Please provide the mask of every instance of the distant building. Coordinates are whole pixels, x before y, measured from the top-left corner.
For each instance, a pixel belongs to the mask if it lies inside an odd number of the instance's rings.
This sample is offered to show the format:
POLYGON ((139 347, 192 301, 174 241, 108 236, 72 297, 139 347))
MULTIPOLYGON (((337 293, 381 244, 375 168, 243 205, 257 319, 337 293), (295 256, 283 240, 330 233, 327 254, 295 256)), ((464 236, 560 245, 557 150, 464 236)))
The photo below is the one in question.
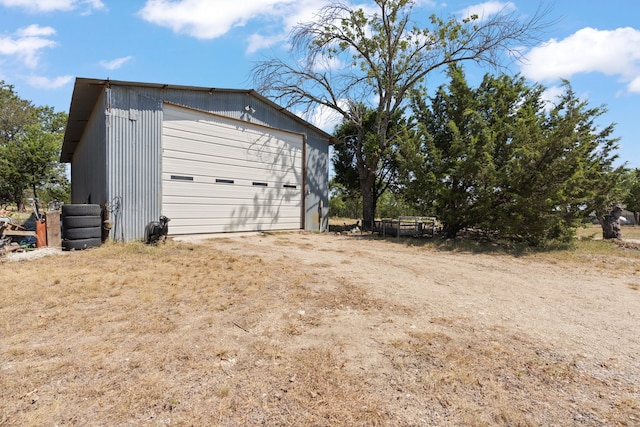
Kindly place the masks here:
POLYGON ((72 203, 94 203, 108 206, 114 226, 110 237, 119 240, 134 240, 143 238, 145 225, 162 214, 170 218, 169 235, 289 229, 322 230, 327 228, 329 148, 331 136, 252 90, 223 89, 79 78, 75 82, 60 161, 71 164, 72 203))

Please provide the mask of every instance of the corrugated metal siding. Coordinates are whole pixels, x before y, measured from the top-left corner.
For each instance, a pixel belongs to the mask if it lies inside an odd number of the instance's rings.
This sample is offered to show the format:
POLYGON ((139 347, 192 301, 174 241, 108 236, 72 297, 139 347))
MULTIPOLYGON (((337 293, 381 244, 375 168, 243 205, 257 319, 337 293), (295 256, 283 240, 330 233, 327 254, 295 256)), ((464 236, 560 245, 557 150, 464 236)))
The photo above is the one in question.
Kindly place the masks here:
POLYGON ((117 240, 133 240, 142 238, 146 224, 150 221, 159 219, 161 203, 161 143, 162 103, 156 99, 143 96, 131 88, 115 88, 107 89, 107 142, 109 200, 114 207, 119 202, 120 210, 113 215, 116 221, 111 237, 117 240))
MULTIPOLYGON (((246 120, 251 118, 244 108, 246 105, 251 105, 259 111, 256 106, 257 100, 253 97, 246 94, 215 92, 208 94, 202 92, 173 89, 160 89, 145 87, 135 88, 140 94, 147 97, 165 101, 184 106, 214 113, 237 119, 246 120)), ((254 121, 261 124, 268 124, 255 119, 247 121, 254 121)))
POLYGON ((311 230, 324 231, 328 230, 328 221, 329 193, 328 186, 329 160, 328 145, 326 140, 318 137, 314 133, 309 133, 307 140, 306 161, 306 175, 307 197, 305 207, 306 229, 311 230))
POLYGON ((145 225, 150 221, 157 219, 161 213, 162 173, 162 103, 165 101, 234 118, 306 135, 306 171, 305 228, 309 230, 326 230, 328 199, 328 142, 306 127, 256 98, 245 93, 233 93, 215 92, 209 94, 198 91, 144 87, 111 85, 105 92, 105 98, 97 105, 92 124, 83 137, 83 142, 90 140, 95 142, 85 147, 79 146, 73 161, 74 186, 73 199, 77 204, 86 202, 83 198, 90 194, 93 203, 120 201, 121 210, 111 237, 116 239, 133 240, 143 238, 145 225), (102 152, 96 152, 93 144, 106 139, 106 145, 102 152), (254 108, 255 112, 245 111, 247 104, 254 108), (82 182, 87 179, 92 182, 86 184, 82 182))
POLYGON ((106 167, 107 160, 105 146, 105 110, 99 107, 104 105, 104 95, 98 100, 98 108, 95 108, 87 125, 86 130, 75 152, 71 170, 72 180, 72 203, 93 203, 100 204, 106 197, 106 167))

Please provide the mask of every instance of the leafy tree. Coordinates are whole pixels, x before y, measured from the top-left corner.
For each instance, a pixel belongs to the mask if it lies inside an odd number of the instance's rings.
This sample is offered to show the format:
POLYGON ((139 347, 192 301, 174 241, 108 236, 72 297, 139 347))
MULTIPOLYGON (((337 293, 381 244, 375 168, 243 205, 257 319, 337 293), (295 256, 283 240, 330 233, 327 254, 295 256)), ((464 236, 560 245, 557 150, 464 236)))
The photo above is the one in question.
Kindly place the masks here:
MULTIPOLYGON (((462 229, 480 221, 487 209, 483 204, 489 203, 489 199, 482 194, 495 188, 497 178, 493 156, 490 154, 493 149, 488 127, 482 112, 482 102, 489 102, 488 98, 481 100, 473 90, 469 88, 461 68, 450 65, 449 72, 451 82, 447 88, 441 87, 430 100, 415 98, 413 107, 419 126, 419 146, 405 150, 404 159, 408 161, 405 166, 408 193, 425 214, 436 214, 444 224, 444 233, 452 238, 462 229), (417 157, 412 157, 412 153, 418 153, 417 157)), ((507 105, 511 102, 505 94, 499 101, 507 105)))
POLYGON ((65 165, 58 161, 68 116, 66 112, 55 112, 53 108, 46 106, 38 108, 39 124, 29 136, 33 141, 31 151, 39 150, 37 154, 33 154, 25 159, 23 171, 29 175, 31 188, 33 192, 33 196, 41 199, 45 202, 55 200, 67 203, 70 201, 70 184, 66 175, 65 165))
POLYGON ((354 219, 359 217, 359 212, 361 212, 361 197, 356 191, 348 189, 342 184, 336 181, 333 177, 329 182, 329 215, 333 217, 348 218, 354 219))
MULTIPOLYGON (((607 225, 605 219, 613 208, 621 202, 626 192, 622 184, 625 171, 624 165, 616 165, 619 138, 614 138, 615 123, 602 128, 595 124, 596 119, 607 113, 605 106, 589 107, 587 102, 579 99, 573 91, 569 83, 565 81, 565 91, 552 114, 559 111, 565 124, 560 135, 570 139, 576 148, 574 152, 581 148, 583 157, 578 159, 579 165, 577 178, 572 184, 580 188, 584 199, 583 213, 595 212, 602 226, 604 236, 607 225)), ((562 152, 562 160, 567 155, 562 152)))
POLYGON ((63 165, 58 162, 64 129, 67 118, 67 113, 57 113, 50 107, 34 107, 30 102, 20 99, 13 91, 12 86, 4 85, 0 90, 0 107, 4 118, 0 132, 0 190, 2 198, 22 208, 25 190, 31 190, 33 197, 38 199, 41 188, 48 196, 68 200, 69 185, 63 165))
MULTIPOLYGON (((330 195, 329 202, 329 215, 333 217, 356 219, 360 219, 362 200, 361 196, 358 191, 349 191, 341 184, 332 179, 329 182, 330 195)), ((410 215, 416 212, 412 204, 407 202, 401 192, 393 192, 388 190, 380 196, 377 204, 376 213, 376 217, 387 218, 396 218, 402 215, 410 215)))
POLYGON ((635 225, 640 224, 640 169, 636 168, 637 169, 628 170, 624 179, 624 185, 627 191, 626 195, 624 197, 623 202, 626 206, 626 208, 634 213, 635 225))
POLYGON ((31 102, 20 98, 14 91, 14 87, 0 80, 0 146, 4 146, 11 142, 16 141, 18 137, 25 133, 26 127, 37 123, 37 111, 31 102))
MULTIPOLYGON (((613 137, 614 127, 613 123, 601 129, 594 121, 607 112, 603 106, 589 107, 587 102, 576 97, 569 83, 564 81, 564 92, 542 122, 542 132, 539 139, 535 141, 535 151, 529 154, 529 162, 523 162, 520 176, 532 196, 530 200, 523 199, 519 206, 524 211, 526 203, 528 208, 527 225, 539 217, 540 222, 530 229, 533 243, 555 240, 567 241, 574 236, 574 229, 581 224, 589 213, 594 211, 602 219, 621 198, 620 181, 624 167, 613 165, 618 157, 615 153, 619 139, 613 137)), ((543 117, 544 110, 538 114, 543 117)))
POLYGON ((621 167, 613 167, 618 140, 612 137, 613 125, 599 130, 593 120, 606 112, 602 107, 590 108, 575 96, 568 82, 557 103, 548 110, 542 98, 544 88, 539 85, 529 87, 521 76, 485 76, 477 90, 470 88, 460 67, 451 65, 449 72, 451 81, 447 87, 441 87, 429 105, 422 99, 416 99, 417 120, 421 124, 416 157, 405 153, 405 172, 408 194, 424 210, 430 209, 442 220, 446 235, 453 237, 464 228, 477 228, 493 235, 522 239, 537 246, 550 241, 568 241, 589 211, 605 212, 616 199, 621 167))
POLYGON ((506 49, 518 53, 514 46, 522 47, 536 42, 536 34, 546 26, 541 20, 547 12, 537 13, 526 21, 520 21, 514 14, 501 13, 481 22, 476 15, 462 21, 453 18, 445 20, 432 14, 427 28, 419 28, 412 17, 415 2, 411 0, 375 0, 375 12, 369 13, 338 0, 320 9, 312 22, 299 24, 293 31, 290 40, 292 58, 289 62, 276 58, 260 62, 254 69, 256 85, 262 93, 275 99, 289 108, 294 106, 309 113, 319 108, 326 108, 340 115, 346 123, 352 124, 357 132, 354 149, 365 224, 370 224, 375 215, 376 185, 379 169, 384 163, 379 161, 388 154, 388 148, 397 143, 397 135, 389 132, 395 115, 404 111, 411 92, 422 89, 429 74, 448 64, 463 61, 473 61, 484 64, 499 65, 501 52, 506 49), (369 113, 365 106, 375 110, 373 132, 367 132, 369 113))
POLYGON ((28 101, 21 99, 15 92, 13 86, 0 81, 0 199, 3 203, 22 200, 22 188, 19 182, 19 177, 14 164, 9 162, 7 150, 10 144, 13 144, 20 137, 25 134, 27 126, 37 123, 37 117, 36 108, 28 101))
POLYGON ((377 205, 376 216, 380 218, 395 218, 406 215, 418 215, 419 213, 411 203, 407 202, 402 191, 389 191, 389 190, 384 193, 380 197, 377 205))
MULTIPOLYGON (((343 143, 334 145, 332 162, 335 174, 335 181, 343 185, 349 193, 362 199, 360 184, 358 164, 369 164, 368 157, 372 155, 371 150, 365 147, 375 146, 378 140, 375 128, 377 111, 365 106, 361 106, 364 115, 363 129, 361 129, 352 122, 343 122, 336 130, 333 135, 343 143)), ((396 142, 387 146, 384 151, 374 156, 377 160, 377 164, 373 171, 374 179, 371 191, 374 212, 375 214, 379 198, 397 185, 398 171, 397 150, 406 138, 407 133, 405 121, 398 110, 395 115, 387 130, 393 137, 396 142)))

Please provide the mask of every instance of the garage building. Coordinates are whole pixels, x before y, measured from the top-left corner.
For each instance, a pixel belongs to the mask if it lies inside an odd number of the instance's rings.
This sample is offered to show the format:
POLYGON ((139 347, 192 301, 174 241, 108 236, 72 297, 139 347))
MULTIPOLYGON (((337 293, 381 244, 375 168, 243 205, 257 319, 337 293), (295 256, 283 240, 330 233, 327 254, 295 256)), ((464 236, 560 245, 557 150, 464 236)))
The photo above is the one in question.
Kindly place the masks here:
POLYGON ((332 142, 331 136, 252 90, 223 89, 78 78, 75 83, 60 160, 71 164, 72 203, 94 203, 106 206, 113 224, 110 238, 117 240, 142 240, 146 224, 162 215, 170 218, 169 235, 251 231, 294 230, 299 229, 323 231, 327 225, 329 146, 332 142))

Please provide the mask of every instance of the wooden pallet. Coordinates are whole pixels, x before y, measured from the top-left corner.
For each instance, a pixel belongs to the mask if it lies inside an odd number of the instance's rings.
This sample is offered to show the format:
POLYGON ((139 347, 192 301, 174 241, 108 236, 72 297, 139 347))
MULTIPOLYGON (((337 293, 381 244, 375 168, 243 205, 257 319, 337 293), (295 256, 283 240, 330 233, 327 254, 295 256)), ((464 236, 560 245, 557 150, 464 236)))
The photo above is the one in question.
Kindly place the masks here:
POLYGON ((17 224, 9 223, 5 223, 0 230, 0 237, 19 236, 29 236, 36 237, 36 232, 27 230, 23 227, 17 224))

